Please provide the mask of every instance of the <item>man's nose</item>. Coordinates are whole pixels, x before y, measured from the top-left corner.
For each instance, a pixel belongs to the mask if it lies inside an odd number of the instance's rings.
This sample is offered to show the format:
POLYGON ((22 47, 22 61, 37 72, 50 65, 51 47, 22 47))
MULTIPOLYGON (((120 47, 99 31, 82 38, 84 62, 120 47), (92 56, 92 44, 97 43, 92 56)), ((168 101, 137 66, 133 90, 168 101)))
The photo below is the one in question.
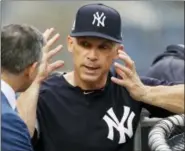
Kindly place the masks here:
POLYGON ((98 58, 98 56, 96 55, 98 55, 96 50, 95 49, 91 49, 90 51, 89 49, 88 56, 87 58, 92 61, 96 61, 98 58))

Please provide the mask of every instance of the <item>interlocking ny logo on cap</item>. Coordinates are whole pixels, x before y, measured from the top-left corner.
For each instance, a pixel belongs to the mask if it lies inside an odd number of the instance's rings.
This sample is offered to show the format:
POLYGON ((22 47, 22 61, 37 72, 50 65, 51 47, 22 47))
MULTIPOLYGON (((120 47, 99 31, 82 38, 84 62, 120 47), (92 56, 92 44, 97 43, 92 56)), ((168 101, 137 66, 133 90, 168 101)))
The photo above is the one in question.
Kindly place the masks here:
POLYGON ((96 26, 100 27, 100 25, 103 27, 105 27, 105 21, 106 17, 102 11, 101 15, 99 15, 99 12, 97 12, 93 14, 94 19, 93 20, 92 24, 95 25, 96 21, 97 22, 96 26))

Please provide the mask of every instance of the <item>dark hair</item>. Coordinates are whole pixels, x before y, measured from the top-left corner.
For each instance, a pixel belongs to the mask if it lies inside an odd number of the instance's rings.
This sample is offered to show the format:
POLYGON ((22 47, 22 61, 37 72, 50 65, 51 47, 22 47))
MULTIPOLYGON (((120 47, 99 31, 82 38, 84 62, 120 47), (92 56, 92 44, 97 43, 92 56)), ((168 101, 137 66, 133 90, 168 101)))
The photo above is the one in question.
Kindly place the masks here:
POLYGON ((42 55, 42 48, 44 45, 44 39, 41 32, 34 27, 28 25, 10 24, 11 25, 4 26, 1 31, 1 67, 2 69, 14 74, 18 74, 25 70, 25 68, 34 63, 35 62, 40 61, 40 59, 42 55))

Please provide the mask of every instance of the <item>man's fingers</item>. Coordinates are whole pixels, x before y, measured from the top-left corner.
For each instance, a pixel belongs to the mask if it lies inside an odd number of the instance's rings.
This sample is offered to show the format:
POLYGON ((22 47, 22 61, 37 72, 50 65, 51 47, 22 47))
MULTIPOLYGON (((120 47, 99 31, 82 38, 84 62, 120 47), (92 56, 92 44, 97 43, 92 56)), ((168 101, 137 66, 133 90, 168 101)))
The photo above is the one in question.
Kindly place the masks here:
POLYGON ((118 75, 123 79, 126 77, 125 73, 120 69, 116 67, 115 66, 115 70, 118 75))
POLYGON ((131 59, 129 55, 124 51, 122 50, 118 50, 118 54, 122 54, 130 58, 131 59))
POLYGON ((48 41, 44 47, 44 51, 48 52, 50 47, 59 39, 60 35, 61 34, 56 33, 58 34, 54 34, 56 35, 54 36, 48 41))
POLYGON ((47 53, 43 53, 42 63, 43 62, 49 62, 50 59, 60 51, 61 51, 61 50, 63 46, 61 45, 58 46, 54 49, 50 51, 47 53))
POLYGON ((119 54, 119 58, 123 61, 128 68, 130 68, 130 70, 135 71, 135 64, 133 60, 131 60, 131 58, 127 55, 119 54))
POLYGON ((124 81, 121 79, 119 79, 115 77, 111 77, 112 82, 114 82, 114 83, 119 85, 123 85, 124 81))
POLYGON ((119 69, 119 70, 122 70, 118 73, 121 77, 125 77, 125 75, 129 77, 132 75, 132 71, 126 67, 118 63, 114 63, 115 66, 115 68, 119 69), (121 73, 119 74, 119 73, 121 73), (121 75, 120 74, 121 74, 121 75))
POLYGON ((43 34, 44 39, 46 40, 48 33, 50 29, 46 29, 43 34))
POLYGON ((46 56, 46 58, 47 56, 46 61, 48 61, 60 51, 61 51, 61 50, 63 46, 61 45, 58 46, 54 49, 48 52, 46 56))
POLYGON ((48 66, 48 73, 54 72, 53 71, 58 69, 64 66, 64 61, 60 60, 57 61, 53 63, 48 66))
POLYGON ((118 54, 123 54, 124 55, 125 54, 123 50, 118 50, 118 54))
POLYGON ((128 54, 124 51, 122 50, 118 50, 118 54, 122 55, 126 57, 127 57, 127 58, 131 63, 132 61, 132 60, 128 54))
POLYGON ((54 31, 54 28, 49 28, 51 29, 47 29, 43 34, 44 39, 47 41, 48 39, 54 31))

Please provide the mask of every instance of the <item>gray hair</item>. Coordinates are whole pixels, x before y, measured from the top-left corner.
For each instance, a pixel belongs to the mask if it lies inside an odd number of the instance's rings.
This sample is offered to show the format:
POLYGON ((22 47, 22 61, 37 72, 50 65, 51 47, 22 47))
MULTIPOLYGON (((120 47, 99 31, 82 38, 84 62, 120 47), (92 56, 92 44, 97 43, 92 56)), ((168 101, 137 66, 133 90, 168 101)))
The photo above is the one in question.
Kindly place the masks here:
POLYGON ((1 69, 9 72, 13 74, 18 74, 25 70, 27 67, 35 62, 39 62, 42 56, 42 48, 45 44, 44 39, 41 32, 34 27, 28 25, 10 24, 11 25, 4 26, 1 31, 1 69))

